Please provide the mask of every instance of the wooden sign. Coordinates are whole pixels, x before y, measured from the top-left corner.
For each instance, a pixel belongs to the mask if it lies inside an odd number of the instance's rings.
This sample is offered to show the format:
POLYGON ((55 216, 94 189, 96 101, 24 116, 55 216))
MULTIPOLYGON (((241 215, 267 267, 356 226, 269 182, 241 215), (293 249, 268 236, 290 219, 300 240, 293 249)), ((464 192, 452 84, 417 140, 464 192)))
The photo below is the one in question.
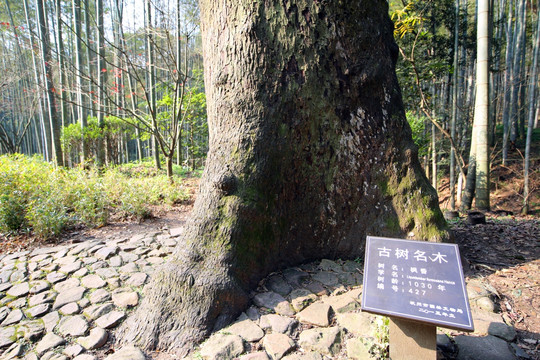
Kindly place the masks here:
POLYGON ((367 236, 366 251, 364 267, 362 310, 377 314, 424 322, 442 327, 468 331, 474 330, 458 248, 457 244, 437 243, 421 241, 415 241, 367 236))

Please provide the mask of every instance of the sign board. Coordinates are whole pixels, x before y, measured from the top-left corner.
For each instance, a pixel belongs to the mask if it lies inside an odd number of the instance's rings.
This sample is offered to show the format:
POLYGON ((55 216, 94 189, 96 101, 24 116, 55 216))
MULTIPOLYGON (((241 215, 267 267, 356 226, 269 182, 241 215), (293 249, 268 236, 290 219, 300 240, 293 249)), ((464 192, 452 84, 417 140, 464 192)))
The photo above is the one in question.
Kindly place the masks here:
POLYGON ((367 236, 364 270, 362 305, 362 311, 424 322, 447 328, 470 331, 474 330, 458 248, 457 244, 437 243, 421 241, 415 241, 367 236))

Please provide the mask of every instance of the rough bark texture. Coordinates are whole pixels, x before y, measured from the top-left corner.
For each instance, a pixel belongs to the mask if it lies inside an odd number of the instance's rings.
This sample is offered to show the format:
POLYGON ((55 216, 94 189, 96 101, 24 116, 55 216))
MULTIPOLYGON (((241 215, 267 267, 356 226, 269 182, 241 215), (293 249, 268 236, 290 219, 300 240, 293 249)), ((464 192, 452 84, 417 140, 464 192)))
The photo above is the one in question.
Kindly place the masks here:
POLYGON ((134 341, 146 348, 176 349, 181 353, 208 335, 210 331, 225 326, 249 303, 248 292, 263 276, 274 270, 319 258, 351 258, 363 256, 366 235, 407 236, 430 241, 441 241, 449 237, 435 194, 421 170, 403 110, 394 68, 398 50, 393 40, 386 0, 345 1, 217 1, 201 0, 201 11, 210 139, 210 149, 198 197, 184 237, 184 246, 153 278, 141 306, 122 328, 123 341, 134 341))

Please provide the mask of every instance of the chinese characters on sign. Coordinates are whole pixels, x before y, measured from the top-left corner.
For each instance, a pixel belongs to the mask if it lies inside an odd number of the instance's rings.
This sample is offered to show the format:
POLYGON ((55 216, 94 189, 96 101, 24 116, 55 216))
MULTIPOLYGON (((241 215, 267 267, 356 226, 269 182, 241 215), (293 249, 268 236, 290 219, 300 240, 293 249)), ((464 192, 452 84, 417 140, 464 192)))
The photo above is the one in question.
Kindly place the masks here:
POLYGON ((473 330, 473 326, 459 254, 458 246, 454 244, 435 243, 376 237, 367 237, 364 269, 364 287, 362 303, 362 309, 369 312, 427 322, 440 326, 464 330, 473 330))

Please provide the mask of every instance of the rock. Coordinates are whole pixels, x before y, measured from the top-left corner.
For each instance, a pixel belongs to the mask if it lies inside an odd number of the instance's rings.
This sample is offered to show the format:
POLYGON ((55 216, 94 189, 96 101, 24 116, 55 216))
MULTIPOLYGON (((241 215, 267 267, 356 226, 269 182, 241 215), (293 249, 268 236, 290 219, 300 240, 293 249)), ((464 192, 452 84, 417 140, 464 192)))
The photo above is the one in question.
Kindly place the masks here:
POLYGON ((61 337, 49 331, 37 345, 35 349, 38 355, 42 355, 43 354, 47 351, 57 346, 61 345, 65 343, 65 340, 61 337))
POLYGON ((50 310, 52 304, 48 303, 44 303, 27 309, 26 313, 29 318, 35 318, 40 316, 46 313, 50 310))
POLYGON ((17 329, 18 336, 21 335, 25 340, 29 341, 34 342, 40 338, 41 338, 45 330, 44 324, 40 321, 29 321, 27 322, 23 322, 17 329))
POLYGON ((27 282, 26 282, 14 285, 8 290, 6 294, 9 296, 16 298, 20 297, 25 296, 29 293, 30 289, 29 283, 27 282))
POLYGON ((319 353, 315 352, 308 352, 306 353, 301 353, 291 354, 284 357, 283 360, 323 360, 323 358, 319 353))
POLYGON ((20 270, 18 270, 12 273, 10 277, 10 282, 13 283, 14 283, 27 280, 27 271, 24 269, 20 270))
POLYGON ((54 310, 54 312, 49 313, 42 317, 43 322, 47 332, 52 332, 55 328, 60 320, 60 316, 58 312, 54 310))
POLYGON ((88 354, 81 354, 83 355, 79 355, 72 359, 75 360, 96 360, 96 357, 92 355, 88 354))
POLYGON ((64 273, 57 272, 53 271, 55 272, 50 272, 46 277, 47 281, 53 284, 65 280, 67 277, 68 276, 64 273))
POLYGON ((96 274, 97 274, 103 278, 108 279, 119 276, 119 274, 114 268, 104 267, 105 268, 100 268, 95 270, 96 274))
POLYGON ((11 283, 7 282, 8 283, 0 283, 0 292, 3 292, 9 289, 13 286, 11 283))
POLYGON ((124 292, 119 292, 112 294, 112 299, 114 304, 118 307, 125 308, 129 308, 137 305, 139 300, 138 295, 136 292, 132 291, 122 291, 124 292))
POLYGON ((318 352, 323 355, 332 356, 340 351, 341 331, 336 325, 335 327, 325 328, 315 328, 306 330, 300 333, 298 344, 305 350, 318 352))
POLYGON ((58 327, 58 331, 61 335, 68 336, 81 336, 85 334, 89 327, 88 323, 83 316, 79 315, 73 316, 68 316, 61 319, 58 327))
POLYGON ((126 281, 127 285, 138 287, 138 286, 142 286, 146 281, 148 277, 149 276, 145 273, 141 272, 136 272, 131 275, 131 277, 126 281))
POLYGON ((221 360, 232 359, 238 356, 244 352, 244 344, 242 338, 236 335, 227 335, 218 333, 211 336, 201 347, 200 353, 203 358, 211 360, 221 360))
POLYGON ((8 303, 8 306, 12 308, 13 309, 19 309, 27 306, 27 302, 25 297, 21 297, 23 298, 19 298, 8 303))
POLYGON ((489 327, 492 323, 496 323, 501 322, 501 316, 493 313, 473 308, 472 311, 473 320, 475 329, 474 334, 481 335, 487 335, 489 331, 489 327))
POLYGON ((125 263, 133 263, 139 259, 139 255, 132 253, 124 252, 120 252, 120 254, 119 254, 124 262, 125 263))
POLYGON ((100 276, 95 274, 91 274, 86 276, 81 279, 81 285, 85 287, 91 289, 96 289, 104 287, 106 283, 100 276))
POLYGON ((1 326, 6 326, 11 325, 17 323, 22 320, 24 316, 23 312, 20 309, 16 309, 11 311, 1 324, 1 326))
POLYGON ((80 285, 80 281, 78 279, 74 278, 70 278, 66 280, 58 283, 54 286, 54 290, 59 293, 66 291, 72 288, 78 287, 80 285))
POLYGON ((22 344, 16 343, 14 343, 5 351, 1 358, 3 360, 19 359, 19 357, 23 352, 23 348, 22 344))
POLYGON ((481 297, 476 300, 476 305, 481 309, 491 312, 495 312, 496 306, 495 308, 495 303, 489 297, 485 296, 486 297, 481 297))
POLYGON ((238 360, 268 360, 270 359, 267 354, 266 352, 262 351, 258 352, 256 352, 244 355, 239 357, 238 360))
POLYGON ((100 317, 95 321, 96 325, 102 328, 107 329, 114 327, 120 323, 125 317, 125 313, 121 311, 116 311, 116 310, 108 313, 100 317))
POLYGON ((115 246, 111 246, 113 247, 106 246, 101 248, 95 252, 94 256, 98 259, 105 260, 117 253, 119 247, 115 246))
POLYGON ((79 306, 76 302, 72 302, 63 306, 59 309, 59 312, 64 315, 72 315, 77 313, 80 311, 80 307, 79 306))
POLYGON ((314 294, 318 296, 323 296, 328 294, 328 292, 324 286, 320 283, 316 281, 312 281, 310 282, 304 283, 302 286, 314 294))
POLYGON ((84 267, 80 269, 72 274, 72 276, 79 278, 83 277, 89 273, 87 272, 89 272, 87 268, 84 267))
POLYGON ((301 284, 305 281, 309 279, 309 274, 296 268, 290 268, 283 271, 282 274, 286 281, 290 284, 294 286, 301 286, 301 284))
POLYGON ((114 305, 110 303, 106 303, 104 304, 94 305, 85 310, 84 315, 91 320, 94 320, 100 317, 109 313, 114 310, 114 305))
POLYGON ((291 316, 295 314, 289 302, 279 294, 272 292, 265 292, 257 294, 253 299, 253 301, 258 307, 263 307, 274 310, 276 313, 287 316, 291 316))
POLYGON ((30 297, 28 301, 28 305, 32 307, 33 306, 45 303, 49 303, 53 302, 57 295, 55 292, 51 291, 46 291, 30 297))
POLYGON ((106 357, 105 360, 145 360, 145 357, 141 350, 133 346, 125 346, 114 353, 106 357))
POLYGON ((346 260, 342 267, 343 269, 343 271, 351 273, 356 273, 360 271, 363 271, 363 265, 354 261, 352 261, 348 260, 347 262, 346 260))
POLYGON ((356 336, 361 337, 369 337, 373 335, 374 326, 372 323, 372 315, 365 312, 359 313, 340 313, 336 314, 337 322, 339 326, 345 329, 350 333, 356 336))
POLYGON ((352 338, 347 340, 346 344, 347 358, 357 360, 371 360, 372 357, 369 351, 369 347, 365 345, 361 338, 352 338))
POLYGON ((291 301, 291 305, 293 306, 294 310, 298 312, 302 310, 311 303, 317 300, 317 296, 305 289, 295 289, 290 293, 289 297, 291 301))
POLYGON ((72 263, 62 266, 58 271, 62 273, 69 274, 71 274, 75 272, 81 268, 82 264, 82 262, 80 261, 76 261, 72 263))
POLYGON ((250 342, 254 342, 259 340, 264 337, 264 333, 262 329, 247 317, 247 315, 243 313, 240 317, 238 321, 233 324, 225 329, 225 332, 240 336, 242 338, 246 341, 250 342))
POLYGON ((53 351, 49 351, 43 355, 40 360, 68 360, 68 358, 64 355, 58 354, 53 351))
POLYGON ((161 257, 157 257, 153 256, 155 257, 149 257, 145 260, 149 261, 147 262, 153 265, 158 265, 163 263, 166 261, 161 257))
POLYGON ((269 314, 267 315, 263 315, 260 319, 260 326, 264 329, 271 329, 273 333, 282 333, 286 334, 291 335, 295 328, 297 327, 298 323, 295 319, 275 314, 269 314))
POLYGON ((0 322, 1 322, 7 317, 10 312, 10 309, 8 307, 4 306, 5 307, 0 308, 0 322))
POLYGON ((351 296, 349 293, 345 293, 337 296, 325 297, 322 300, 323 302, 331 306, 335 313, 344 313, 353 311, 360 308, 360 304, 355 300, 351 296))
POLYGON ((263 345, 266 351, 269 355, 272 360, 278 360, 282 358, 285 354, 293 349, 295 345, 294 341, 286 335, 277 333, 277 334, 272 333, 265 336, 263 340, 263 345))
POLYGON ((14 343, 16 338, 15 335, 15 327, 2 327, 4 328, 0 328, 0 348, 3 348, 8 346, 14 343))
POLYGON ((171 237, 177 237, 183 234, 184 230, 184 227, 179 227, 171 229, 169 231, 171 237))
POLYGON ((445 354, 452 355, 456 350, 456 349, 454 344, 446 334, 442 334, 438 333, 436 339, 437 348, 445 354))
POLYGON ((516 330, 514 328, 503 323, 498 322, 494 322, 489 325, 488 332, 489 335, 492 335, 502 339, 508 342, 511 342, 515 340, 517 333, 516 335, 516 330))
POLYGON ((71 358, 75 357, 80 354, 84 351, 84 349, 81 345, 77 344, 67 346, 63 351, 64 352, 62 353, 71 358))
POLYGON ((83 295, 86 290, 84 287, 77 286, 64 291, 58 294, 55 301, 53 305, 53 310, 58 308, 69 303, 78 301, 78 300, 82 299, 83 295))
POLYGON ((323 327, 328 327, 330 320, 330 306, 327 304, 321 302, 317 302, 312 304, 306 308, 296 315, 297 318, 300 322, 323 327))
POLYGON ((319 265, 319 268, 324 271, 328 271, 339 272, 343 271, 343 267, 334 261, 326 259, 322 259, 319 265))
POLYGON ((507 342, 494 336, 489 335, 485 337, 474 337, 463 335, 461 335, 454 338, 455 342, 458 347, 459 351, 457 356, 457 360, 509 360, 516 359, 515 355, 510 351, 507 342))
POLYGON ((29 291, 30 294, 37 294, 49 289, 50 289, 50 284, 46 281, 42 280, 38 280, 40 281, 37 281, 30 283, 31 287, 29 291))
POLYGON ((265 285, 268 289, 285 297, 286 296, 292 291, 292 287, 286 282, 282 276, 278 275, 273 275, 267 280, 265 285))
POLYGON ((121 257, 117 255, 118 256, 114 256, 109 259, 109 263, 111 267, 118 267, 122 266, 123 262, 121 257))
POLYGON ((329 287, 334 287, 339 285, 339 280, 336 274, 331 272, 325 271, 320 271, 312 275, 312 279, 321 283, 329 287))
POLYGON ((109 292, 104 289, 100 289, 91 293, 89 297, 90 302, 94 304, 99 303, 110 300, 111 296, 109 292))
POLYGON ((107 342, 108 338, 108 332, 100 327, 96 327, 91 330, 89 336, 85 337, 81 337, 76 340, 83 347, 87 350, 92 350, 97 349, 103 346, 107 342))

